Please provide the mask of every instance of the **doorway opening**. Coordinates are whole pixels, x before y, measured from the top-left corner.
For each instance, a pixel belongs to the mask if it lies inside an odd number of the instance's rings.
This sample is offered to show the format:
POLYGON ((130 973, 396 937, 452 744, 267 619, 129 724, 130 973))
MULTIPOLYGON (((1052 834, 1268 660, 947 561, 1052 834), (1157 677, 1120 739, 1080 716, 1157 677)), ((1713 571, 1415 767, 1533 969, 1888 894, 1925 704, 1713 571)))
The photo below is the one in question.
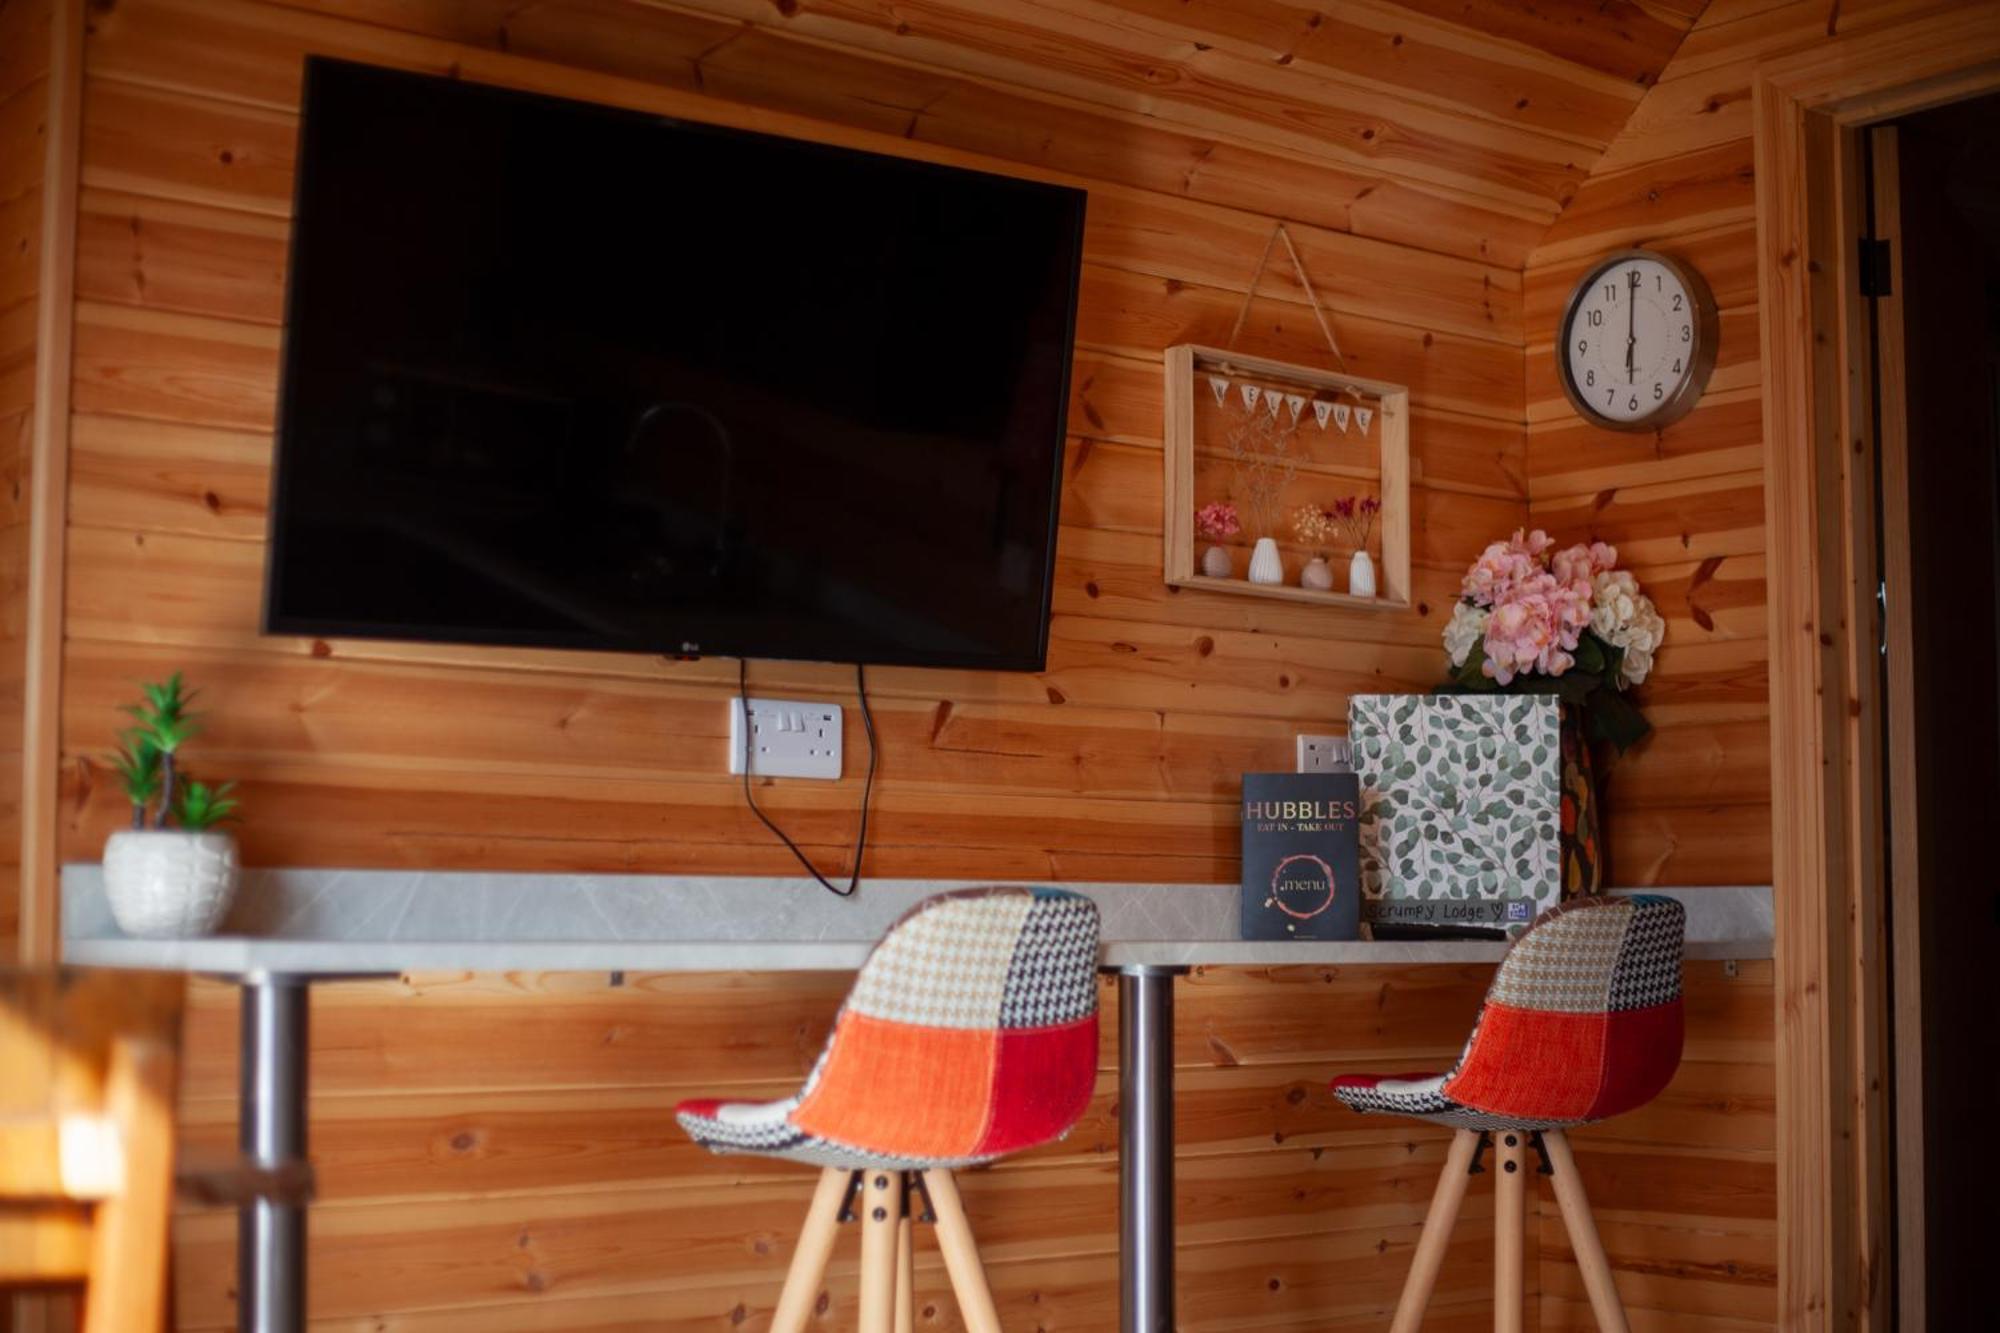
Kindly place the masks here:
POLYGON ((2000 1040, 1985 998, 2000 957, 2000 865, 1984 841, 2000 779, 2000 171, 2000 94, 1913 113, 1866 131, 1867 252, 1858 268, 1868 302, 1875 419, 1878 575, 1882 608, 1880 780, 1888 943, 1886 1047, 1895 1087, 1889 1101, 1893 1272, 1901 1327, 1974 1327, 1991 1306, 1981 1247, 1990 1204, 1968 1168, 1990 1150, 1979 1135, 2000 1060, 2000 1040))

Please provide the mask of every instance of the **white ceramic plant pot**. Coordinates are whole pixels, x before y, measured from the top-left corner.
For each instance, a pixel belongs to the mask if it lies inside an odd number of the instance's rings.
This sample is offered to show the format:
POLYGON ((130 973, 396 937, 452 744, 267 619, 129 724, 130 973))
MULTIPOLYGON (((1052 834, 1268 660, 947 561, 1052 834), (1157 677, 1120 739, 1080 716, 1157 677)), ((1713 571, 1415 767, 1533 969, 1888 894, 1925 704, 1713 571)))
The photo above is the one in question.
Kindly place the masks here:
POLYGON ((111 913, 125 935, 144 938, 183 938, 203 936, 213 931, 229 908, 239 881, 238 847, 232 834, 217 831, 137 830, 115 831, 106 841, 103 856, 104 883, 111 913))
POLYGON ((1370 554, 1365 550, 1357 550, 1351 557, 1348 592, 1355 597, 1373 597, 1377 595, 1376 571, 1370 554))
POLYGON ((1212 544, 1205 551, 1202 558, 1202 571, 1204 575, 1214 578, 1228 578, 1233 576, 1233 558, 1228 548, 1218 544, 1212 544))
POLYGON ((1300 573, 1300 586, 1306 589, 1322 591, 1332 590, 1333 582, 1333 574, 1324 557, 1314 556, 1300 573))
POLYGON ((1261 584, 1283 584, 1284 574, 1282 557, 1275 539, 1261 536, 1255 543, 1248 570, 1248 578, 1250 582, 1261 584))

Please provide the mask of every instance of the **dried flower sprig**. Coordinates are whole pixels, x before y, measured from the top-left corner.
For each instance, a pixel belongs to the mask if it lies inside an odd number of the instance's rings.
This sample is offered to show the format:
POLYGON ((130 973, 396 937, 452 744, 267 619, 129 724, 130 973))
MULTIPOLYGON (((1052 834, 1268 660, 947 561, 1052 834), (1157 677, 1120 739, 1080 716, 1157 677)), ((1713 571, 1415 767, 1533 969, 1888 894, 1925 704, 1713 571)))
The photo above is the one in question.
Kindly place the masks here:
POLYGON ((1308 504, 1297 507, 1293 516, 1293 532, 1302 544, 1315 549, 1315 553, 1323 559, 1328 539, 1334 530, 1334 522, 1331 514, 1316 504, 1308 504))
POLYGON ((1353 515, 1348 521, 1347 531, 1351 544, 1358 550, 1366 549, 1372 536, 1374 528, 1382 507, 1379 498, 1372 496, 1364 496, 1355 503, 1353 515))
POLYGON ((1329 514, 1353 548, 1358 551, 1366 549, 1381 509, 1380 500, 1372 496, 1347 496, 1336 501, 1329 514))
POLYGON ((1279 502, 1297 474, 1299 459, 1289 451, 1298 427, 1296 420, 1286 420, 1286 413, 1260 411, 1245 403, 1241 420, 1229 429, 1228 444, 1237 491, 1243 497, 1256 537, 1272 536, 1279 518, 1279 502))
POLYGON ((1229 502, 1212 502, 1197 509, 1195 516, 1195 527, 1198 535, 1212 542, 1220 542, 1241 532, 1241 523, 1236 506, 1229 502))

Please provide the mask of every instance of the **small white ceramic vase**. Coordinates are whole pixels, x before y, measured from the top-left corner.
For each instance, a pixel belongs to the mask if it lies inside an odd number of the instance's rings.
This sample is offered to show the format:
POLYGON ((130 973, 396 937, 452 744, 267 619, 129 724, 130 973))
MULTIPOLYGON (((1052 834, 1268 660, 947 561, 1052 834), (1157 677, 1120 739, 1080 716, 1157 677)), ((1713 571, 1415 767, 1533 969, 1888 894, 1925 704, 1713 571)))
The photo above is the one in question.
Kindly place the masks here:
POLYGON ((1372 598, 1377 595, 1376 571, 1370 553, 1365 550, 1357 550, 1353 555, 1350 562, 1348 591, 1351 596, 1372 598))
POLYGON ((1333 582, 1333 572, 1323 557, 1314 556, 1300 572, 1300 586, 1306 589, 1320 591, 1332 590, 1333 582))
POLYGON ((1248 570, 1248 578, 1250 582, 1261 584, 1283 584, 1284 572, 1282 557, 1275 539, 1270 537, 1260 537, 1255 543, 1248 570))
POLYGON ((1201 565, 1203 574, 1212 578, 1229 578, 1233 576, 1233 559, 1229 549, 1219 544, 1212 544, 1204 552, 1201 565))
POLYGON ((103 852, 104 884, 111 913, 125 935, 142 938, 190 938, 210 934, 220 922, 233 900, 240 875, 236 839, 229 832, 125 829, 110 834, 103 852))

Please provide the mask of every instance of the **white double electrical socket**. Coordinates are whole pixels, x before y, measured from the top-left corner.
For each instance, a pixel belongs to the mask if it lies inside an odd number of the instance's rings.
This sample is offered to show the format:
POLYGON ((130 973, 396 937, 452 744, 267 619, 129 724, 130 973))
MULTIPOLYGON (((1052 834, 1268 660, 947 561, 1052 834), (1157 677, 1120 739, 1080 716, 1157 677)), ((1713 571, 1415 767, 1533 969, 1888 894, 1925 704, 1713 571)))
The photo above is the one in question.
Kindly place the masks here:
POLYGON ((1346 768, 1350 762, 1349 740, 1344 736, 1298 734, 1296 738, 1297 752, 1296 771, 1300 773, 1324 773, 1346 768))
MULTIPOLYGON (((814 702, 751 698, 749 702, 749 743, 747 748, 751 776, 839 779, 842 775, 843 709, 838 705, 814 702)), ((729 773, 741 775, 746 754, 744 712, 740 698, 730 701, 729 773)))

